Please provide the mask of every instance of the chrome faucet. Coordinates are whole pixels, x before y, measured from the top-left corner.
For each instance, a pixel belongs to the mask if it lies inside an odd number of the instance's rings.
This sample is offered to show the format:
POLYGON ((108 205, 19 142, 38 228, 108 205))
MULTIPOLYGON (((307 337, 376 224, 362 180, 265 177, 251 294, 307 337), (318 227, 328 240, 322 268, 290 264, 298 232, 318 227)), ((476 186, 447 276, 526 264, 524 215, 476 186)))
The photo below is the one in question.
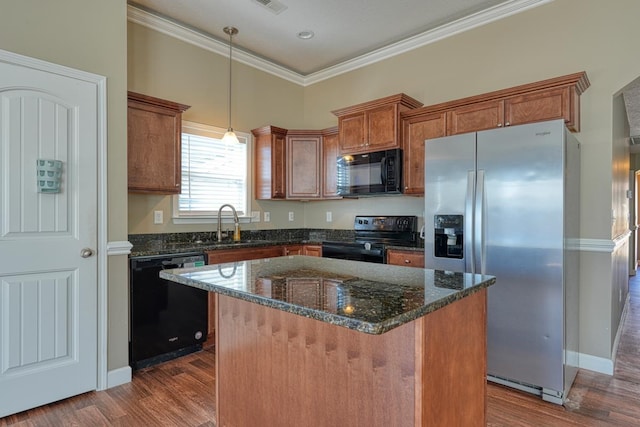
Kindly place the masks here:
POLYGON ((221 217, 221 212, 223 208, 228 207, 233 211, 234 223, 236 226, 239 224, 239 220, 235 208, 230 204, 224 204, 219 208, 218 212, 217 233, 217 241, 220 242, 222 241, 221 217))

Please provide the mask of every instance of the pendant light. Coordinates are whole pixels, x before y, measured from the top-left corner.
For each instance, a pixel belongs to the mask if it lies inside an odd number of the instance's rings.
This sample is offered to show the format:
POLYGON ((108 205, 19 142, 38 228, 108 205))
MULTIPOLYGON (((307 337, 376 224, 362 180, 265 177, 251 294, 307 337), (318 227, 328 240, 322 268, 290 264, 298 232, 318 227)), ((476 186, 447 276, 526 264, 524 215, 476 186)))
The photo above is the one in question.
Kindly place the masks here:
POLYGON ((228 143, 240 143, 231 125, 232 81, 232 37, 238 33, 238 29, 229 25, 228 27, 224 27, 223 31, 229 36, 229 81, 228 104, 228 128, 222 139, 223 142, 228 143))

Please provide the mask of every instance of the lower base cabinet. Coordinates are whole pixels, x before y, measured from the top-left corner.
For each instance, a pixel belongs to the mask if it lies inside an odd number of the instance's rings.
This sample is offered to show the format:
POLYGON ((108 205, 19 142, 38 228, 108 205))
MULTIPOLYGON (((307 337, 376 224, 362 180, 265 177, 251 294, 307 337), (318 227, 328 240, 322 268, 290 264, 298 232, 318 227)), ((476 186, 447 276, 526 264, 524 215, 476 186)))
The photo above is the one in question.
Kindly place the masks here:
POLYGON ((397 250, 393 249, 389 249, 387 252, 387 264, 403 266, 422 268, 425 266, 424 255, 422 252, 410 251, 397 250))

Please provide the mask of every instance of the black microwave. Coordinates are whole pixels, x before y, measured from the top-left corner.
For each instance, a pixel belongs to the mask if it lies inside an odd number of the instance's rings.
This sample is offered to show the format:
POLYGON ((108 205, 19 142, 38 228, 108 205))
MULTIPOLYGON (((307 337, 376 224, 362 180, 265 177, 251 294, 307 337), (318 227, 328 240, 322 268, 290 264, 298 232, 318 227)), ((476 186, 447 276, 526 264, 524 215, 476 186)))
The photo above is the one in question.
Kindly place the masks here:
POLYGON ((337 158, 337 187, 339 195, 347 197, 370 196, 374 195, 395 194, 401 193, 402 167, 402 150, 398 149, 389 150, 367 153, 341 156, 337 158))

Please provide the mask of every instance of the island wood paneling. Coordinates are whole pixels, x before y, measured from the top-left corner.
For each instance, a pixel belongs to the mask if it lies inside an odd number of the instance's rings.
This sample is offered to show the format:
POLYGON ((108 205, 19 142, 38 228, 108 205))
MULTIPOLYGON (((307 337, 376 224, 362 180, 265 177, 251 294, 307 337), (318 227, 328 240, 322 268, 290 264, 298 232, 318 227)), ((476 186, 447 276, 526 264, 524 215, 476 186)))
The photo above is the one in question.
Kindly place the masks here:
POLYGON ((370 335, 218 294, 217 336, 217 406, 218 426, 288 425, 327 426, 345 425, 366 427, 445 426, 458 425, 485 426, 486 415, 486 289, 382 335, 370 335))
POLYGON ((218 426, 333 426, 344 425, 368 427, 379 426, 414 426, 414 389, 415 353, 414 349, 415 329, 413 324, 408 324, 381 335, 366 334, 225 296, 218 296, 217 371, 217 406, 218 426))

